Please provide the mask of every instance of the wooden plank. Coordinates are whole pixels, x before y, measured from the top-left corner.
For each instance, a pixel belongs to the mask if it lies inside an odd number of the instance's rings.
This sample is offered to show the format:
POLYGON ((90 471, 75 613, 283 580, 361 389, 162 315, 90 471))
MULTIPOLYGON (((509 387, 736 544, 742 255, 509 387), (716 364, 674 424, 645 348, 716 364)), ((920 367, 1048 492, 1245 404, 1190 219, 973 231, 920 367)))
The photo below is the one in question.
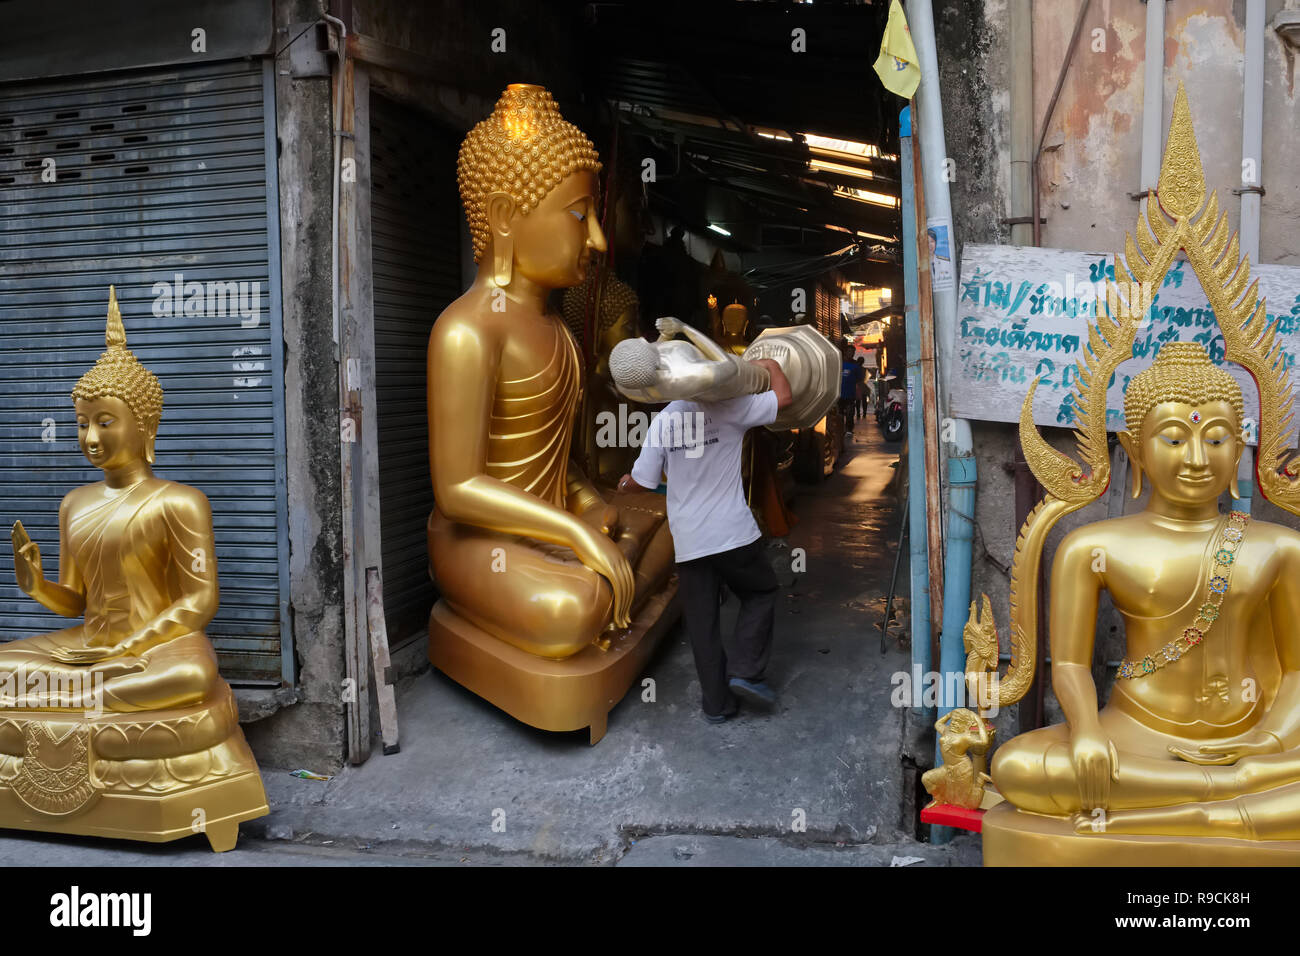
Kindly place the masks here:
MULTIPOLYGON (((342 527, 346 682, 343 697, 347 722, 347 753, 350 763, 361 764, 370 756, 369 705, 369 662, 364 637, 364 585, 358 586, 356 569, 367 565, 357 551, 364 551, 366 543, 362 524, 365 496, 361 443, 363 436, 362 398, 359 392, 355 347, 354 295, 361 280, 353 253, 357 248, 357 194, 353 183, 340 182, 338 217, 338 295, 340 360, 339 364, 342 527)), ((342 84, 341 115, 333 118, 338 130, 351 134, 355 131, 355 74, 353 61, 347 59, 334 74, 334 84, 342 84)), ((341 160, 356 159, 354 136, 341 137, 341 160)))
POLYGON ((936 669, 940 660, 940 640, 943 619, 944 565, 940 462, 938 442, 938 419, 933 307, 925 201, 919 127, 916 123, 916 102, 912 99, 913 135, 913 173, 917 247, 919 335, 925 468, 926 529, 928 550, 931 639, 931 660, 936 669))
POLYGON ((382 580, 378 567, 369 567, 366 571, 367 614, 370 650, 383 744, 383 752, 386 756, 400 751, 397 714, 383 600, 382 580))

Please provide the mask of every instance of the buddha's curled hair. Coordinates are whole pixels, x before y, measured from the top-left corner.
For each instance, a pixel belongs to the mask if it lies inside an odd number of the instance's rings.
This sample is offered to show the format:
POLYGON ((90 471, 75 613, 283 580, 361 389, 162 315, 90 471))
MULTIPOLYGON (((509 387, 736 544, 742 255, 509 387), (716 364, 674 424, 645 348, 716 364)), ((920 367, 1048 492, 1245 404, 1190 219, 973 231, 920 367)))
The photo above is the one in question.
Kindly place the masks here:
POLYGON ((110 397, 118 398, 130 408, 142 433, 147 436, 155 431, 160 420, 163 403, 163 391, 156 377, 138 361, 132 352, 126 348, 126 336, 115 294, 115 289, 110 286, 110 299, 106 331, 106 349, 95 363, 78 381, 71 394, 73 401, 110 397))
POLYGON ((457 166, 460 194, 470 228, 476 262, 481 260, 487 248, 490 232, 486 211, 486 198, 496 191, 508 194, 514 201, 521 215, 527 215, 564 178, 577 171, 601 172, 601 164, 593 144, 581 130, 564 120, 552 95, 542 87, 529 84, 511 84, 499 99, 491 115, 473 128, 460 146, 457 166))
POLYGON ((1229 403, 1236 413, 1238 426, 1244 418, 1244 404, 1240 387, 1230 374, 1213 364, 1200 342, 1169 342, 1161 348, 1154 363, 1129 381, 1124 403, 1125 421, 1128 431, 1136 437, 1140 436, 1145 417, 1156 404, 1163 402, 1181 402, 1193 405, 1219 400, 1229 403))

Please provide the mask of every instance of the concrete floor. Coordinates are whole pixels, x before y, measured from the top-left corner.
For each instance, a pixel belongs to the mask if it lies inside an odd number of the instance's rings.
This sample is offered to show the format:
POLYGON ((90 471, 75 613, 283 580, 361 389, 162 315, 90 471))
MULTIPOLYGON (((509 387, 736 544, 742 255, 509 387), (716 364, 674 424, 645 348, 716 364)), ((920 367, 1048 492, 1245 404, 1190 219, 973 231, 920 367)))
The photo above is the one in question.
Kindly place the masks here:
MULTIPOLYGON (((401 752, 346 769, 329 782, 297 779, 282 770, 263 769, 272 816, 245 824, 237 852, 216 857, 199 838, 160 847, 27 835, 0 839, 0 862, 123 865, 155 863, 353 865, 360 863, 662 865, 978 865, 978 840, 964 836, 943 848, 915 843, 899 812, 901 712, 890 706, 890 676, 910 661, 893 634, 882 657, 879 630, 899 525, 887 491, 898 448, 884 445, 873 421, 860 425, 835 474, 818 487, 801 486, 788 547, 806 549, 806 572, 790 573, 789 551, 772 551, 785 577, 769 680, 782 697, 774 714, 748 712, 721 726, 702 720, 692 656, 679 627, 666 637, 645 675, 655 680, 656 700, 646 703, 634 688, 610 716, 607 737, 591 748, 584 733, 552 735, 524 726, 438 674, 423 672, 400 688, 401 752)), ((724 628, 734 620, 735 598, 724 611, 724 628)))

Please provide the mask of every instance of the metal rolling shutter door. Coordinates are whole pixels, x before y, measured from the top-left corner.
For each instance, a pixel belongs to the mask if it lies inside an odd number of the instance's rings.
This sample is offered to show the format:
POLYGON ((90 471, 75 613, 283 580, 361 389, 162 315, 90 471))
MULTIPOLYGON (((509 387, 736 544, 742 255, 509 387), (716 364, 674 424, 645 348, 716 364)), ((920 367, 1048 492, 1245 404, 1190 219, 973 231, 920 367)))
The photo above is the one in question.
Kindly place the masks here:
MULTIPOLYGON (((47 576, 57 576, 57 510, 68 489, 103 477, 80 454, 69 392, 103 349, 108 286, 115 283, 131 350, 158 376, 166 396, 157 442, 157 475, 202 489, 213 505, 222 605, 208 629, 227 679, 278 682, 281 677, 280 547, 273 386, 272 314, 268 238, 263 76, 261 63, 233 62, 0 88, 0 416, 0 525, 20 518, 41 546, 47 576), (155 317, 155 282, 172 282, 179 272, 187 282, 260 282, 257 326, 243 327, 240 315, 155 317), (41 160, 56 159, 57 183, 41 182, 41 160), (55 419, 55 442, 42 442, 42 419, 55 419)), ((17 590, 10 547, 0 547, 0 639, 8 640, 69 626, 17 590)))
POLYGON ((371 98, 371 220, 382 549, 385 615, 390 640, 397 640, 425 627, 436 592, 429 578, 425 527, 434 502, 428 464, 425 364, 429 332, 442 309, 461 294, 459 208, 455 177, 457 137, 418 112, 377 95, 371 98))

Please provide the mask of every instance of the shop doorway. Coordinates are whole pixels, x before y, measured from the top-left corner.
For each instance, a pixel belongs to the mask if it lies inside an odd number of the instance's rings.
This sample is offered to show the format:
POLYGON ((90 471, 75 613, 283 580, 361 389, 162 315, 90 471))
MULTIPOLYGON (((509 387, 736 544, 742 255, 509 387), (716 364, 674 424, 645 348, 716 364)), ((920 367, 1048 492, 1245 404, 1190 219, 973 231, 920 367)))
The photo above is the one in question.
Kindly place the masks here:
POLYGON ((430 330, 438 314, 461 293, 461 241, 459 204, 454 174, 459 137, 419 111, 374 93, 370 101, 371 205, 376 390, 385 617, 389 640, 394 644, 423 630, 437 593, 429 575, 425 526, 434 503, 429 468, 426 402, 426 351, 430 330))

